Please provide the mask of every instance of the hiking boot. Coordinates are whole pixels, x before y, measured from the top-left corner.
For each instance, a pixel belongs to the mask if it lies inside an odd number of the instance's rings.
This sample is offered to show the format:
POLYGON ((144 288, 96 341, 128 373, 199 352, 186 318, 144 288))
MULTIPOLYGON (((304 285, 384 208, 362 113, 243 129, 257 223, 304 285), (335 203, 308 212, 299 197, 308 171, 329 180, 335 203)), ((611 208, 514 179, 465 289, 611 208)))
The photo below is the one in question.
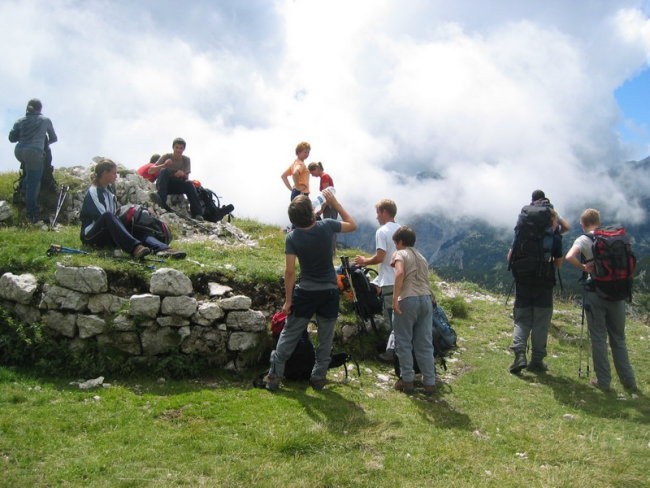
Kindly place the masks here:
POLYGON ((264 375, 263 381, 267 390, 274 392, 278 390, 280 386, 280 377, 274 374, 270 373, 265 376, 264 375))
POLYGON ((380 361, 388 363, 393 363, 394 361, 394 349, 388 349, 384 352, 379 354, 378 357, 380 361))
POLYGON ((156 252, 156 256, 163 258, 180 259, 184 259, 186 256, 186 252, 178 250, 175 250, 171 248, 169 248, 164 250, 156 252))
POLYGON ((548 366, 543 361, 539 360, 531 360, 531 363, 527 366, 527 370, 531 372, 538 373, 544 373, 548 371, 548 366))
POLYGON ((521 370, 527 367, 526 354, 524 350, 520 352, 515 352, 515 358, 513 363, 509 369, 510 373, 515 374, 520 374, 521 370))
POLYGON ((424 385, 424 391, 425 395, 430 396, 434 395, 437 391, 437 387, 434 383, 434 385, 424 385))
POLYGON ((131 254, 134 258, 138 259, 142 259, 146 256, 150 254, 151 254, 151 250, 147 247, 140 244, 138 244, 133 250, 131 254))
POLYGON ((323 390, 324 387, 326 383, 326 379, 324 378, 317 378, 311 377, 309 381, 309 383, 312 387, 315 390, 319 391, 323 390))
POLYGON ((403 392, 407 394, 410 394, 414 392, 414 382, 409 382, 405 381, 400 378, 395 384, 394 387, 395 390, 403 392))
POLYGON ((205 220, 203 216, 199 214, 196 215, 191 218, 199 222, 204 222, 205 220))
POLYGON ((632 393, 640 393, 640 390, 636 384, 637 383, 633 383, 629 384, 625 383, 624 382, 623 387, 627 392, 632 393))

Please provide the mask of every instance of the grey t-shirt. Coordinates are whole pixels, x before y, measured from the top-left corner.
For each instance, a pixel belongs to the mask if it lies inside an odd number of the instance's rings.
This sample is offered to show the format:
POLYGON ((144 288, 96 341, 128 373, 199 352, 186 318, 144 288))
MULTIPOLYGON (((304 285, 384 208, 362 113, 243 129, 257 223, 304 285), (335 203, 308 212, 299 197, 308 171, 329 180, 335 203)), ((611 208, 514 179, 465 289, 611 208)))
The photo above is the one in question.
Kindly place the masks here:
POLYGON ((336 274, 332 260, 334 249, 334 234, 341 231, 341 222, 333 219, 326 219, 316 222, 314 226, 308 229, 296 228, 287 235, 285 241, 285 254, 292 254, 297 256, 300 266, 299 287, 306 290, 318 290, 336 288, 337 284, 336 274))

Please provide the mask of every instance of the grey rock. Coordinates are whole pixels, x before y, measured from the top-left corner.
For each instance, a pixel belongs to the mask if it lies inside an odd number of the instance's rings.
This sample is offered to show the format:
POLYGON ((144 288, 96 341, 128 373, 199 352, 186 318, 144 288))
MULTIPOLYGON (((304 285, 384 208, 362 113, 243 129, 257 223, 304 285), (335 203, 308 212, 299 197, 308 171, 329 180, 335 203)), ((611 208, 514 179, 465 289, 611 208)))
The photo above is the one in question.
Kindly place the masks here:
POLYGON ((129 302, 129 313, 133 316, 137 316, 154 318, 157 316, 160 309, 160 304, 161 300, 159 296, 150 294, 140 294, 131 296, 129 302))
POLYGON ((183 317, 191 317, 197 310, 197 301, 195 298, 187 296, 168 296, 162 299, 161 310, 162 314, 167 315, 177 315, 183 317))
POLYGON ((61 335, 71 338, 76 335, 76 314, 61 313, 61 312, 51 310, 43 315, 43 325, 48 328, 51 329, 61 335))
POLYGON ((150 292, 157 295, 166 296, 176 296, 189 295, 193 293, 191 281, 185 274, 177 270, 169 268, 160 268, 152 274, 150 282, 150 292))
POLYGON ((95 336, 104 332, 106 325, 105 321, 99 317, 95 315, 81 315, 81 314, 77 316, 77 325, 79 332, 79 338, 84 339, 95 336))
POLYGON ((226 311, 233 310, 246 310, 250 309, 252 302, 251 298, 242 295, 238 295, 233 297, 222 299, 219 302, 220 306, 226 311))
POLYGON ((0 277, 0 298, 23 304, 29 304, 32 300, 38 288, 38 282, 35 276, 28 273, 17 275, 7 272, 0 277))
POLYGON ((262 332, 266 330, 266 320, 263 313, 259 311, 249 310, 243 311, 232 311, 227 314, 226 321, 226 325, 229 330, 252 332, 262 332))
POLYGON ((86 309, 88 304, 89 299, 88 295, 56 285, 45 284, 41 301, 39 308, 43 309, 54 310, 63 309, 67 310, 82 311, 86 309))
POLYGON ((89 293, 93 294, 106 292, 108 289, 107 275, 103 269, 95 266, 81 267, 70 267, 57 263, 57 268, 54 275, 55 280, 59 286, 83 293, 89 293))

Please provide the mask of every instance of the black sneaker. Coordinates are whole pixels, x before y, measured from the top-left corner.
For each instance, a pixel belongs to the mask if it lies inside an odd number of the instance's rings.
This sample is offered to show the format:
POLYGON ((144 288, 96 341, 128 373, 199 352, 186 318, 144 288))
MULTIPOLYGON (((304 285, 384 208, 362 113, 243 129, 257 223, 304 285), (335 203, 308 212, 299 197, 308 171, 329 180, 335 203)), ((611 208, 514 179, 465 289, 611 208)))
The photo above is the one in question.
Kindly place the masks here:
POLYGON ((323 390, 324 387, 326 383, 326 379, 324 378, 315 378, 311 377, 309 382, 313 389, 319 391, 323 390))
POLYGON ((516 375, 520 373, 521 371, 527 367, 527 361, 525 352, 519 352, 515 354, 515 359, 513 363, 509 368, 509 372, 516 375))
POLYGON ((168 248, 168 249, 160 251, 156 253, 156 256, 163 258, 180 259, 184 259, 186 256, 186 252, 178 250, 175 250, 171 248, 168 248))
POLYGON ((280 386, 280 377, 274 374, 270 373, 265 376, 264 375, 263 381, 267 390, 274 392, 278 390, 280 386))
POLYGON ((548 371, 548 366, 542 361, 531 361, 527 367, 527 370, 531 372, 538 373, 544 373, 548 371))

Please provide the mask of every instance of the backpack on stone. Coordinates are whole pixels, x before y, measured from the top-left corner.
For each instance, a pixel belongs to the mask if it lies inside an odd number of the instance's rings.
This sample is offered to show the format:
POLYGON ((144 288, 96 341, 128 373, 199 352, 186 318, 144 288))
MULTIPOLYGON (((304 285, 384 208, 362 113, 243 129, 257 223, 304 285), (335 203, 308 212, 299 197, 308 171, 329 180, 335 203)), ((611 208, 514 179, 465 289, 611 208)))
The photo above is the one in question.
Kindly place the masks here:
POLYGON ((595 271, 592 275, 592 283, 597 294, 604 299, 615 301, 626 299, 631 302, 633 278, 636 266, 636 258, 632 250, 631 239, 622 226, 610 226, 595 229, 592 234, 585 234, 593 241, 592 248, 595 271))
POLYGON ((143 239, 148 236, 152 236, 163 243, 168 244, 172 241, 172 233, 166 223, 155 217, 145 208, 140 205, 134 204, 128 204, 120 207, 118 214, 119 218, 129 232, 138 239, 143 239))
MULTIPOLYGON (((309 380, 315 363, 315 349, 306 328, 301 335, 292 354, 285 364, 284 378, 294 381, 305 381, 309 380)), ((351 361, 356 367, 358 375, 360 376, 360 370, 359 366, 352 356, 346 352, 332 353, 328 369, 344 366, 346 380, 348 376, 347 363, 351 361)), ((280 311, 275 313, 271 322, 271 331, 275 347, 286 322, 286 314, 280 311)), ((254 380, 254 385, 265 389, 263 378, 266 373, 263 373, 254 380)))
POLYGON ((227 214, 229 217, 230 222, 230 215, 234 208, 232 204, 221 206, 220 204, 219 197, 212 191, 200 185, 195 187, 196 189, 203 208, 203 218, 207 221, 216 223, 222 220, 227 214))
MULTIPOLYGON (((450 323, 444 310, 436 302, 433 307, 432 322, 432 334, 434 350, 434 361, 440 364, 445 371, 447 367, 446 359, 452 355, 457 348, 457 335, 450 323)), ((401 371, 399 361, 396 353, 394 356, 394 367, 396 375, 399 377, 401 371)), ((414 372, 419 373, 420 371, 415 356, 413 355, 414 372)))
POLYGON ((552 251, 554 232, 552 228, 552 208, 546 201, 542 201, 538 204, 528 205, 523 207, 519 215, 515 229, 515 235, 508 267, 511 272, 516 283, 526 285, 549 286, 555 285, 555 269, 553 264, 552 251))

